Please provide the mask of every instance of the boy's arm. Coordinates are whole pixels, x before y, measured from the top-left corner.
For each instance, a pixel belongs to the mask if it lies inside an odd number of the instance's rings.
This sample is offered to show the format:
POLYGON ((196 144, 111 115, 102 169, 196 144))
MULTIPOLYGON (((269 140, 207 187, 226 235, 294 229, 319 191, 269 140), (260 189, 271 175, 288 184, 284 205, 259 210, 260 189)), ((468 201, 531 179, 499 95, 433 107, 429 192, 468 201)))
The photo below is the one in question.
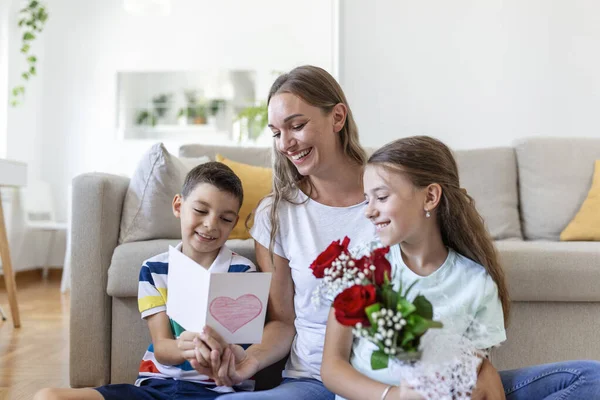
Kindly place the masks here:
POLYGON ((152 338, 152 342, 154 346, 154 354, 157 361, 164 365, 177 365, 182 363, 186 360, 178 346, 177 340, 174 339, 171 329, 169 319, 165 311, 161 311, 146 318, 149 330, 152 338))
MULTIPOLYGON (((174 339, 171 329, 169 318, 165 312, 161 311, 146 318, 151 335, 154 348, 154 355, 157 361, 164 365, 178 365, 198 358, 199 349, 194 339, 199 337, 198 333, 186 331, 182 332, 178 339, 174 339)), ((193 365, 200 374, 209 375, 212 370, 198 365, 193 365)), ((204 355, 209 360, 210 353, 204 355)))
POLYGON ((138 307, 143 319, 147 321, 154 347, 154 354, 157 361, 164 365, 178 365, 185 361, 181 353, 177 348, 177 343, 174 338, 171 328, 169 319, 166 313, 166 298, 161 294, 160 287, 166 288, 166 263, 161 261, 151 263, 147 260, 142 266, 139 274, 138 297, 138 307), (155 270, 150 270, 152 266, 155 270))

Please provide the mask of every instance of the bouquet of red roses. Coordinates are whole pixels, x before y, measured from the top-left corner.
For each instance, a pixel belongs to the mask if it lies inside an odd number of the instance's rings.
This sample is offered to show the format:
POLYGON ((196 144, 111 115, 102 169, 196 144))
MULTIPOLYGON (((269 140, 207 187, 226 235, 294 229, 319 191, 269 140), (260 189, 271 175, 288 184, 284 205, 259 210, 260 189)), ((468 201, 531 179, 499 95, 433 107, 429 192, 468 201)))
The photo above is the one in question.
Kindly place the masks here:
POLYGON ((348 249, 350 239, 346 237, 341 241, 335 241, 317 257, 310 267, 315 277, 322 279, 313 297, 313 301, 317 302, 324 297, 332 300, 336 318, 340 324, 353 327, 354 336, 364 338, 374 343, 378 348, 371 356, 371 367, 375 369, 387 368, 390 356, 406 361, 419 359, 420 355, 419 346, 421 337, 431 328, 442 328, 442 323, 433 320, 433 306, 424 296, 417 295, 412 302, 406 298, 414 283, 403 292, 401 287, 396 291, 391 282, 392 267, 386 257, 390 247, 379 246, 359 258, 353 257, 348 249))

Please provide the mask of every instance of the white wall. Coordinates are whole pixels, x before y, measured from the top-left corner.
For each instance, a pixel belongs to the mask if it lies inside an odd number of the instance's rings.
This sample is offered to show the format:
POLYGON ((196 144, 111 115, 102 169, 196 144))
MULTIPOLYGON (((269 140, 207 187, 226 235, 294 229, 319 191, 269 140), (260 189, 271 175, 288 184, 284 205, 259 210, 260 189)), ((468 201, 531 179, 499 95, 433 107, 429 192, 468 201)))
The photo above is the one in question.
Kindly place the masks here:
POLYGON ((535 135, 554 136, 587 136, 600 137, 600 2, 591 0, 552 1, 542 0, 427 0, 419 1, 397 0, 373 0, 368 3, 360 0, 343 0, 341 4, 340 77, 358 123, 363 145, 378 146, 399 137, 420 134, 436 136, 455 148, 491 147, 509 145, 519 138, 535 135))
MULTIPOLYGON (((30 94, 40 94, 25 107, 9 113, 9 152, 33 164, 39 163, 39 178, 52 183, 58 207, 57 216, 65 221, 67 184, 79 173, 95 170, 118 173, 129 172, 149 143, 124 143, 117 140, 116 125, 117 71, 203 70, 212 68, 287 70, 299 64, 310 63, 332 69, 332 7, 330 1, 310 0, 301 3, 273 0, 257 0, 250 2, 238 0, 173 0, 171 16, 165 17, 140 17, 127 14, 122 7, 123 0, 47 0, 50 15, 44 35, 44 48, 40 55, 40 72, 34 83, 42 89, 31 88, 30 94)), ((11 86, 17 77, 11 61, 11 86)))
POLYGON ((7 118, 8 92, 8 33, 9 9, 10 7, 9 0, 0 0, 0 157, 5 157, 6 155, 7 118))

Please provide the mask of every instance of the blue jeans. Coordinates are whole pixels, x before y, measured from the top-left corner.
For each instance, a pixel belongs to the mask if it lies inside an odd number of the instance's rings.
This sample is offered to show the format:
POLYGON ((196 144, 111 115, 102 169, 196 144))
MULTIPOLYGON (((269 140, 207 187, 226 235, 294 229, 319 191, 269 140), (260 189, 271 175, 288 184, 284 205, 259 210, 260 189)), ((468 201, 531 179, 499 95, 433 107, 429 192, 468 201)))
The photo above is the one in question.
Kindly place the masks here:
POLYGON ((220 393, 210 390, 209 386, 199 383, 194 382, 170 379, 149 379, 142 382, 140 387, 130 384, 111 384, 95 388, 106 400, 117 400, 121 399, 136 400, 213 400, 217 398, 220 393))
POLYGON ((280 385, 270 390, 253 392, 240 392, 222 395, 218 397, 218 400, 239 400, 252 399, 279 400, 283 399, 306 400, 334 400, 335 395, 326 389, 322 382, 315 379, 307 378, 285 378, 280 385))
POLYGON ((600 361, 568 361, 557 363, 547 364, 512 370, 499 371, 507 400, 556 400, 571 399, 575 400, 600 399, 600 361))
MULTIPOLYGON (((600 361, 568 361, 557 363, 540 365, 518 369, 499 372, 505 391, 507 400, 561 400, 568 399, 577 400, 600 399, 600 361)), ((241 392, 223 395, 218 397, 219 400, 267 399, 333 400, 335 396, 326 389, 320 381, 313 379, 294 379, 286 378, 279 387, 267 391, 251 392, 241 392)))

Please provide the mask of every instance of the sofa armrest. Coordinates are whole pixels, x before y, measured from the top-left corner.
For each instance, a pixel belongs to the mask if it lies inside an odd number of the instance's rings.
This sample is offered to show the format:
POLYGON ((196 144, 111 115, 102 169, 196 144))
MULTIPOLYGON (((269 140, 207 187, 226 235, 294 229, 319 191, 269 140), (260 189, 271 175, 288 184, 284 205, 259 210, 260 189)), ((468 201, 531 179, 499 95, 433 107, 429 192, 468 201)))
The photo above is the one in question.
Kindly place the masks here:
POLYGON ((71 265, 72 272, 70 330, 70 383, 72 387, 82 387, 97 386, 109 383, 110 379, 111 330, 111 299, 106 292, 109 267, 114 250, 118 243, 121 216, 123 204, 129 183, 129 178, 99 173, 86 173, 73 178, 72 192, 71 265))

